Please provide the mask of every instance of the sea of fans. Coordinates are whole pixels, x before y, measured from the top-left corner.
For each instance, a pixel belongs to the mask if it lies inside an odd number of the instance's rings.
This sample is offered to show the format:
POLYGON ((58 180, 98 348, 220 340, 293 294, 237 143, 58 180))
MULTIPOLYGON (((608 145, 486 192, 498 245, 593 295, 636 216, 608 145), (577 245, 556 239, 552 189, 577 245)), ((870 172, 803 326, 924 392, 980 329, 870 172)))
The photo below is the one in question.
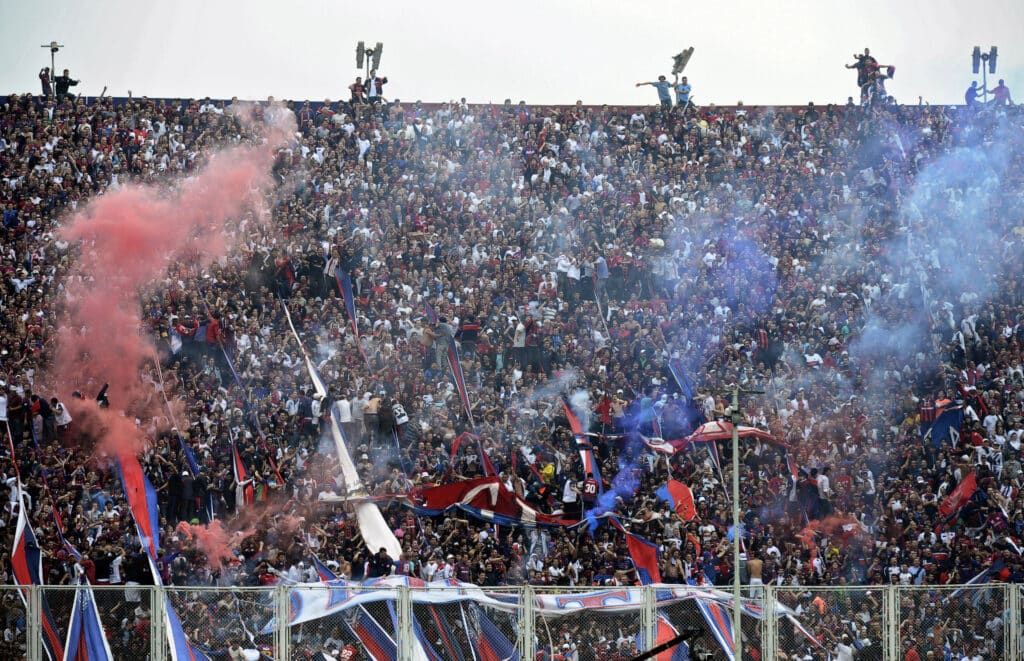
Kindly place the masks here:
MULTIPOLYGON (((269 227, 239 232, 233 253, 202 273, 183 259, 139 297, 146 328, 110 331, 148 333, 161 352, 162 364, 139 366, 153 397, 182 401, 185 412, 174 420, 142 420, 153 441, 142 462, 159 496, 166 585, 263 585, 318 579, 312 557, 351 581, 397 574, 486 585, 633 585, 637 579, 623 536, 599 516, 613 511, 631 532, 658 544, 663 582, 723 585, 732 582, 730 444, 661 456, 640 438, 683 439, 700 422, 727 418, 731 385, 764 392, 742 397, 743 419, 788 446, 744 440, 741 467, 745 581, 795 586, 963 583, 988 570, 987 580, 1022 583, 1021 406, 1024 395, 1022 266, 1024 118, 1018 107, 836 106, 698 108, 424 104, 376 100, 289 102, 299 129, 274 162, 269 227), (451 455, 454 438, 473 430, 505 485, 539 510, 573 520, 589 512, 592 525, 532 529, 493 525, 466 515, 419 516, 401 502, 377 501, 405 552, 394 562, 362 543, 324 424, 333 409, 370 497, 484 475, 476 442, 451 455), (606 497, 594 500, 561 404, 569 396, 588 427, 606 497), (208 562, 182 523, 208 524, 210 512, 239 538, 228 562, 208 562), (964 422, 951 439, 922 439, 920 422, 945 401, 964 403, 964 422), (698 517, 684 522, 654 492, 672 477, 692 487, 698 517), (330 391, 319 400, 283 316, 282 299, 330 391), (475 426, 469 424, 443 350, 449 335, 457 340, 475 426), (979 488, 951 517, 939 515, 940 505, 972 471, 979 488), (974 173, 958 154, 998 152, 1001 169, 974 173), (354 334, 335 275, 350 274, 359 328, 354 334), (948 232, 946 218, 972 217, 977 227, 948 232), (666 365, 678 357, 692 386, 679 383, 666 365), (178 439, 180 433, 201 467, 192 475, 178 439), (236 484, 233 444, 248 477, 236 484), (972 271, 989 287, 947 276, 972 271), (973 198, 986 175, 999 185, 973 198), (441 323, 426 320, 424 301, 437 310, 441 323)), ((162 185, 198 171, 218 147, 255 138, 231 112, 235 101, 55 98, 7 96, 0 111, 0 210, 2 217, 0 360, 6 417, 50 584, 70 584, 83 572, 96 586, 153 583, 116 472, 68 413, 53 357, 65 279, 75 275, 75 248, 59 236, 63 222, 92 198, 135 184, 162 185), (56 534, 53 506, 81 560, 72 559, 56 534)), ((15 469, 6 443, 0 457, 7 550, 17 521, 15 469)), ((147 610, 128 600, 115 645, 141 645, 147 610)), ((839 627, 796 588, 793 601, 830 647, 839 627)), ((985 653, 983 617, 957 642, 966 654, 985 653)), ((5 646, 25 622, 12 593, 5 605, 5 646)), ((874 606, 851 632, 880 640, 874 606)), ((913 641, 922 658, 945 644, 937 635, 913 641)), ((232 604, 210 603, 204 616, 212 620, 232 604)), ((3 552, 3 583, 11 583, 10 553, 3 552)))

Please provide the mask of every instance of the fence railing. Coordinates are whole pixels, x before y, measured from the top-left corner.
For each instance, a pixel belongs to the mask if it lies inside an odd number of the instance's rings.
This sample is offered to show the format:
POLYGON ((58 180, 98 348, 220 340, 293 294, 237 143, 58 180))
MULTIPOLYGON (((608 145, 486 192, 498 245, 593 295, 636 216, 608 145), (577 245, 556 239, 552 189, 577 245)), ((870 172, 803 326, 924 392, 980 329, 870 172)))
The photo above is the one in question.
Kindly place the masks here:
MULTIPOLYGON (((682 630, 703 632, 690 645, 708 650, 715 659, 727 658, 710 622, 730 610, 724 593, 685 586, 656 586, 600 589, 520 587, 485 588, 445 587, 338 587, 305 585, 266 587, 207 587, 97 586, 92 588, 96 612, 114 658, 159 661, 172 658, 167 627, 168 608, 173 611, 190 643, 213 658, 227 658, 228 647, 236 644, 253 655, 284 661, 313 658, 321 651, 336 657, 348 646, 360 652, 360 658, 407 660, 488 658, 478 653, 484 644, 516 652, 523 661, 534 659, 537 652, 566 653, 575 661, 598 661, 618 654, 625 659, 651 648, 682 630), (710 613, 699 605, 725 607, 710 613)), ((856 649, 855 658, 902 661, 913 648, 921 659, 956 658, 1021 659, 1021 622, 1024 615, 1024 585, 989 584, 962 586, 869 586, 844 587, 764 586, 745 599, 742 659, 825 659, 843 645, 856 649)), ((79 589, 74 586, 0 587, 0 659, 45 661, 47 638, 65 645, 79 589)), ((497 649, 498 659, 510 656, 497 649)))

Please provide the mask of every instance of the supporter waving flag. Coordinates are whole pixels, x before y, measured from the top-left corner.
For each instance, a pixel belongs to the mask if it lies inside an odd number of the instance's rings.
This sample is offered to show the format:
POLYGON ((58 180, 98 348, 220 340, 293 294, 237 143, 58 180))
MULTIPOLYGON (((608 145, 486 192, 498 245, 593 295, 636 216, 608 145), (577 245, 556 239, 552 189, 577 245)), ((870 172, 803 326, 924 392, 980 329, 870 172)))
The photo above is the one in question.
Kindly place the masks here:
POLYGON ((974 471, 971 471, 943 501, 938 508, 939 514, 943 517, 950 517, 959 512, 977 490, 977 483, 974 471))
MULTIPOLYGON (((457 391, 471 429, 476 428, 468 393, 459 357, 458 350, 454 338, 449 336, 447 340, 447 359, 457 391)), ((427 316, 432 324, 437 324, 440 320, 430 303, 424 300, 424 308, 427 316)), ((485 467, 489 461, 484 457, 485 467)))
MULTIPOLYGON (((139 535, 141 545, 148 556, 151 573, 157 585, 162 585, 162 578, 157 566, 160 546, 159 536, 160 532, 156 491, 140 465, 137 457, 127 452, 123 452, 116 459, 117 466, 125 496, 139 535)), ((173 661, 205 661, 208 657, 189 642, 168 594, 165 606, 165 624, 168 630, 168 641, 173 661)))
POLYGON ((611 525, 625 535, 628 549, 636 571, 639 582, 643 585, 662 582, 659 565, 659 554, 657 545, 652 543, 640 536, 627 531, 617 517, 611 516, 608 520, 611 525))
POLYGON ((684 483, 676 480, 670 480, 656 491, 656 495, 661 499, 669 503, 675 512, 685 521, 692 521, 696 516, 696 511, 695 504, 692 492, 688 486, 684 483))
POLYGON ((962 403, 950 403, 940 409, 936 408, 934 420, 928 425, 924 425, 924 440, 930 440, 934 446, 940 447, 945 440, 954 446, 959 443, 960 433, 964 420, 964 407, 962 403))
POLYGON ((599 494, 603 493, 603 481, 600 474, 599 466, 594 455, 593 448, 578 417, 574 412, 568 400, 563 397, 562 401, 565 413, 583 464, 584 474, 592 474, 596 480, 599 494))
POLYGON ((238 451, 236 444, 232 441, 232 464, 236 493, 235 508, 239 509, 245 506, 251 506, 255 501, 255 493, 253 485, 253 480, 249 477, 243 461, 238 451))

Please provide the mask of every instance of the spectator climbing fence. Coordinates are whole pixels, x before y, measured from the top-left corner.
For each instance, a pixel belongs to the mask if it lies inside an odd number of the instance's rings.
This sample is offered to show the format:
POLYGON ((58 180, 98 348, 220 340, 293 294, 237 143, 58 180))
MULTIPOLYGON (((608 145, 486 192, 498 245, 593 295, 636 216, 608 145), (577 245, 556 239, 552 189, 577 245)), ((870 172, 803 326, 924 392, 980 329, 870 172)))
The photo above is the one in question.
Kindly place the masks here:
MULTIPOLYGON (((553 650, 577 661, 632 657, 689 629, 702 632, 690 642, 709 651, 712 659, 728 659, 712 621, 727 626, 732 613, 722 591, 672 586, 589 589, 514 587, 477 589, 464 586, 379 588, 304 586, 258 587, 92 587, 92 596, 114 659, 173 659, 166 622, 167 608, 172 608, 191 644, 211 658, 222 658, 233 643, 273 660, 307 659, 352 647, 365 658, 416 661, 424 659, 535 658, 538 652, 553 650)), ((743 659, 836 659, 837 646, 850 645, 857 659, 903 660, 913 648, 921 658, 1021 659, 1021 621, 1024 616, 1024 586, 983 584, 960 586, 766 586, 755 599, 745 599, 743 659)), ((4 628, 0 655, 3 659, 44 661, 48 626, 65 645, 76 599, 85 597, 82 587, 46 586, 23 589, 3 585, 0 589, 0 621, 4 628)))

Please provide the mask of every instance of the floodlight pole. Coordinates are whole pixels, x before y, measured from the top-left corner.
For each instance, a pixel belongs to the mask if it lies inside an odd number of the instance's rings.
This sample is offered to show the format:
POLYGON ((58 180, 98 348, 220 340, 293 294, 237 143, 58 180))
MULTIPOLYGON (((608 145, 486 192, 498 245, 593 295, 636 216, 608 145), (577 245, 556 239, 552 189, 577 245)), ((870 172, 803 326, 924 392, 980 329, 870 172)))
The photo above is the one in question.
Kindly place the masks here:
POLYGON ((982 63, 981 67, 983 76, 983 103, 987 105, 988 101, 987 97, 988 93, 987 86, 987 79, 988 61, 990 57, 989 53, 984 53, 981 55, 982 63))
MULTIPOLYGON (((51 61, 50 76, 51 86, 55 85, 54 81, 56 77, 55 58, 55 53, 65 46, 63 44, 59 44, 55 41, 52 41, 48 44, 41 45, 41 47, 50 49, 51 57, 51 61)), ((51 87, 51 89, 55 94, 55 87, 51 87)))
POLYGON ((741 543, 739 491, 739 443, 738 426, 742 419, 739 409, 739 386, 735 384, 732 393, 731 415, 732 429, 732 473, 733 565, 733 647, 736 661, 741 661, 743 656, 742 639, 742 617, 740 565, 741 543))
POLYGON ((739 407, 739 394, 763 394, 763 391, 749 390, 740 390, 739 384, 733 384, 732 391, 732 400, 729 412, 732 425, 732 493, 733 545, 733 647, 736 661, 741 661, 743 655, 742 640, 742 604, 740 567, 741 557, 741 537, 739 473, 739 437, 738 428, 742 421, 742 414, 739 407))

